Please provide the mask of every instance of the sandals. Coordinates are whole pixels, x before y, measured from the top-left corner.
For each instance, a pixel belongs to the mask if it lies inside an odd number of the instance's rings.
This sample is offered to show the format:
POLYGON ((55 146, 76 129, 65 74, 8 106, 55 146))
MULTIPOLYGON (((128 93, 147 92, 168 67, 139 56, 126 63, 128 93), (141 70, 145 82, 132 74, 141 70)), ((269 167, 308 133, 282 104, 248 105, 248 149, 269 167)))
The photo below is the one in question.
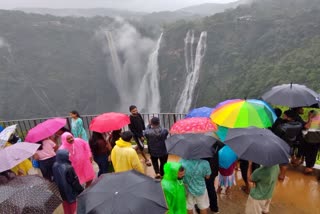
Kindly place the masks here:
POLYGON ((250 194, 250 193, 249 189, 245 186, 241 186, 241 190, 245 192, 246 194, 250 194))
POLYGON ((151 166, 153 165, 151 164, 150 160, 146 160, 145 162, 146 166, 150 167, 151 166))
POLYGON ((313 169, 311 168, 306 168, 305 167, 304 174, 307 174, 308 175, 313 173, 313 169))
POLYGON ((160 180, 161 179, 161 175, 160 174, 156 174, 155 179, 160 180))

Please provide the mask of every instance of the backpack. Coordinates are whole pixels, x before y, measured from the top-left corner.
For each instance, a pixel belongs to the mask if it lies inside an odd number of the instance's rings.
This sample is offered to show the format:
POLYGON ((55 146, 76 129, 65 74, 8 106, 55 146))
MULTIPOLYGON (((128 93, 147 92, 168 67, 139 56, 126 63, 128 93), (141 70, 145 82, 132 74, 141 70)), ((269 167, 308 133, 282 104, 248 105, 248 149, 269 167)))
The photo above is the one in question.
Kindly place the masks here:
POLYGON ((276 130, 276 134, 290 145, 293 145, 298 143, 297 140, 298 135, 300 135, 302 130, 302 123, 295 121, 291 121, 285 123, 279 124, 276 130))

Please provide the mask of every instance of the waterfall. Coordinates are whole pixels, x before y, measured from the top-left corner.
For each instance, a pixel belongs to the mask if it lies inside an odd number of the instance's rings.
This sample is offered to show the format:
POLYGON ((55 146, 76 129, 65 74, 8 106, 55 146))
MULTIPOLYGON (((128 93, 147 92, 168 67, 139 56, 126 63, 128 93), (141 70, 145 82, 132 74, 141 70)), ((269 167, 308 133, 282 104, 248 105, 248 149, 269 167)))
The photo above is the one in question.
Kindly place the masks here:
POLYGON ((145 112, 152 113, 156 113, 160 112, 160 99, 159 78, 159 74, 158 69, 159 67, 158 62, 158 58, 160 46, 163 34, 162 32, 161 34, 152 53, 150 54, 148 62, 147 70, 142 79, 142 81, 140 85, 139 93, 138 94, 140 95, 138 104, 141 106, 141 110, 145 112))
POLYGON ((112 32, 108 31, 105 31, 105 34, 108 44, 111 57, 113 68, 112 72, 109 73, 110 77, 114 83, 115 86, 118 92, 120 99, 120 106, 127 106, 126 102, 128 95, 128 89, 127 91, 128 83, 128 76, 125 72, 122 66, 114 40, 112 32))
POLYGON ((195 59, 193 53, 194 31, 188 31, 185 40, 185 57, 187 77, 186 79, 184 88, 180 97, 177 103, 176 109, 175 109, 177 113, 185 113, 189 110, 191 106, 195 88, 197 84, 199 77, 202 62, 205 55, 207 44, 206 46, 207 38, 207 32, 201 32, 199 40, 197 45, 195 59), (190 60, 188 59, 190 55, 190 60))

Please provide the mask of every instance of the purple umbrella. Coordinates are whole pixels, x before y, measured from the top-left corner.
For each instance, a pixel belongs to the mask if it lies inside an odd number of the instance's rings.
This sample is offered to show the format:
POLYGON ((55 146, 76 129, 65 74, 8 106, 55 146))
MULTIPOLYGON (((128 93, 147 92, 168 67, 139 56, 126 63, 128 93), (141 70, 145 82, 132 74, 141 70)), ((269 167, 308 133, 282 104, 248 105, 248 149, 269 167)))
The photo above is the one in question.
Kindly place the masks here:
POLYGON ((30 130, 29 130, 27 135, 25 139, 26 142, 29 142, 34 143, 45 139, 53 135, 59 130, 66 125, 66 119, 64 118, 54 118, 46 120, 42 123, 39 124, 30 130))
POLYGON ((40 146, 40 144, 20 143, 18 143, 13 145, 0 149, 0 158, 1 162, 0 167, 0 172, 2 172, 8 170, 12 168, 20 163, 33 155, 37 150, 40 146))

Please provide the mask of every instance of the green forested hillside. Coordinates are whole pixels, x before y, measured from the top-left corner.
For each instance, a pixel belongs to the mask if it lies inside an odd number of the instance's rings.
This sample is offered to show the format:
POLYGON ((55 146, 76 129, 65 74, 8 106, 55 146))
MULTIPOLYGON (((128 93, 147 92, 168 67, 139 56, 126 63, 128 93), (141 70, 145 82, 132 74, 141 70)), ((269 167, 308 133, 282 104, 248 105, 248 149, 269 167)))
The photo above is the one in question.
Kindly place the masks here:
POLYGON ((251 6, 242 7, 206 18, 197 22, 180 22, 168 27, 165 35, 166 41, 161 50, 160 59, 160 71, 162 75, 162 95, 169 98, 169 102, 162 103, 163 108, 172 108, 175 99, 177 100, 185 79, 184 52, 184 38, 188 30, 195 29, 197 39, 201 31, 208 31, 207 50, 194 100, 193 106, 200 106, 205 105, 212 106, 222 100, 232 98, 257 97, 274 85, 292 82, 304 84, 320 92, 320 57, 320 0, 305 1, 275 0, 255 1, 251 6))
MULTIPOLYGON (((306 85, 320 93, 320 0, 255 0, 253 4, 244 6, 208 17, 184 20, 164 24, 151 19, 145 20, 117 21, 107 17, 58 17, 47 15, 26 14, 22 12, 0 10, 0 120, 64 115, 75 108, 84 114, 92 114, 110 111, 123 111, 119 108, 127 110, 127 104, 122 107, 120 94, 122 79, 118 83, 115 79, 116 55, 127 76, 120 77, 128 81, 124 84, 131 94, 124 99, 133 99, 132 104, 138 99, 143 90, 152 90, 153 85, 149 85, 148 89, 139 87, 147 70, 151 54, 162 31, 163 35, 158 56, 160 80, 161 112, 174 112, 186 81, 185 38, 188 30, 195 30, 195 39, 192 47, 194 56, 201 31, 207 31, 207 47, 201 68, 198 84, 196 86, 192 106, 213 106, 223 100, 233 98, 257 98, 274 85, 293 82, 306 85), (113 34, 115 50, 111 50, 108 38, 110 30, 113 34)), ((166 12, 152 15, 165 15, 166 12)), ((148 97, 143 103, 149 102, 148 97)))

